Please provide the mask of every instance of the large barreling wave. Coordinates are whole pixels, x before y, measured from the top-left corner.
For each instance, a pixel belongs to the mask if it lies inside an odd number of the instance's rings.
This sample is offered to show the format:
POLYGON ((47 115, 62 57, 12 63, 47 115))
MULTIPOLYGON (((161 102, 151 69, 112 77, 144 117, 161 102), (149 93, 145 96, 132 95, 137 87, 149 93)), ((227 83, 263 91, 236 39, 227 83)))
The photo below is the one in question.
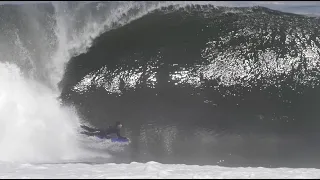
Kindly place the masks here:
POLYGON ((142 16, 123 25, 114 23, 112 28, 95 38, 92 45, 87 52, 75 56, 69 61, 65 75, 61 83, 63 100, 68 103, 75 105, 83 118, 94 126, 102 128, 116 121, 122 121, 125 127, 124 134, 133 140, 130 146, 130 160, 139 161, 153 160, 166 163, 241 165, 276 166, 309 166, 317 164, 319 148, 318 134, 319 130, 319 99, 317 94, 319 90, 319 18, 310 17, 277 11, 261 7, 240 8, 220 7, 209 5, 171 5, 158 8, 142 16))
POLYGON ((157 161, 163 163, 212 164, 236 166, 273 166, 314 167, 318 165, 319 159, 318 127, 320 114, 317 109, 319 100, 317 94, 319 87, 319 18, 282 12, 260 7, 234 7, 214 6, 206 2, 59 2, 49 3, 18 5, 0 5, 0 20, 1 29, 0 38, 1 57, 0 62, 0 145, 0 161, 47 161, 76 160, 95 157, 108 156, 103 147, 99 150, 90 146, 96 146, 94 140, 80 138, 78 134, 79 124, 85 123, 101 129, 120 120, 124 125, 123 134, 131 139, 131 143, 121 152, 115 154, 115 160, 132 161, 157 161), (84 143, 90 144, 83 149, 84 143))

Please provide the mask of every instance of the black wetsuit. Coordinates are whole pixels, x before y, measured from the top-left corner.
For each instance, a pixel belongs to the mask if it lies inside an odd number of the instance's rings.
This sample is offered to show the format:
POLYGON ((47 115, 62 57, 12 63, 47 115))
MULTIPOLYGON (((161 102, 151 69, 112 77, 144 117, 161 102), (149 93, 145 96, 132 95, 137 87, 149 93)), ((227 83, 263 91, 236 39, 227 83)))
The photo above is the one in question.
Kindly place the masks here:
POLYGON ((107 139, 111 138, 115 136, 117 136, 117 138, 125 138, 120 135, 120 129, 116 127, 112 127, 112 126, 105 130, 102 130, 91 128, 87 126, 82 125, 81 127, 87 131, 80 132, 83 134, 85 134, 89 136, 97 136, 101 138, 107 138, 107 139))

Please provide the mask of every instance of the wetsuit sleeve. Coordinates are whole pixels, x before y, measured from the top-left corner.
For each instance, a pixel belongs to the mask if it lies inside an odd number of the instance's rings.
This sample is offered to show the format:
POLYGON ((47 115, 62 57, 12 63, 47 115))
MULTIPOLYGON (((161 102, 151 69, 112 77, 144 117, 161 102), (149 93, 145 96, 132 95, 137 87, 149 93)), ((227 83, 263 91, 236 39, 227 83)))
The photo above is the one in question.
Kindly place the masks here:
POLYGON ((100 131, 100 130, 93 128, 87 126, 81 125, 82 128, 91 133, 98 131, 100 131))

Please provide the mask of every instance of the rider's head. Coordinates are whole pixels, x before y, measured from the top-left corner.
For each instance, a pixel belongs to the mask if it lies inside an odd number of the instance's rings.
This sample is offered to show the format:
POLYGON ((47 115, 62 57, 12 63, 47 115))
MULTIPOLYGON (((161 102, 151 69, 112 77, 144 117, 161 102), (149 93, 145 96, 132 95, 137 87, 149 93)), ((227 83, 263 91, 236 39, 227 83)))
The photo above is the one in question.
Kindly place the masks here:
POLYGON ((116 122, 116 126, 119 130, 120 129, 122 128, 122 124, 118 121, 116 122))

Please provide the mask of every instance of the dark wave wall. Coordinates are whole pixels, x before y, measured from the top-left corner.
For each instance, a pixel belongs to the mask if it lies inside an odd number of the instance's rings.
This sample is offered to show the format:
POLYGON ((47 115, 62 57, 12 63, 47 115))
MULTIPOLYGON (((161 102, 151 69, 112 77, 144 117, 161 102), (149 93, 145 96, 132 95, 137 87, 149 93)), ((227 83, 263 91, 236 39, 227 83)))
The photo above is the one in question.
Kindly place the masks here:
POLYGON ((84 120, 97 127, 102 128, 117 121, 124 122, 124 134, 132 140, 126 155, 122 155, 127 161, 148 161, 152 160, 165 163, 205 164, 275 166, 314 167, 319 164, 319 105, 319 42, 319 19, 276 11, 261 7, 247 8, 233 8, 217 7, 209 6, 189 6, 182 8, 171 6, 156 10, 126 25, 118 26, 96 38, 88 51, 71 59, 61 82, 63 100, 76 106, 84 120))

